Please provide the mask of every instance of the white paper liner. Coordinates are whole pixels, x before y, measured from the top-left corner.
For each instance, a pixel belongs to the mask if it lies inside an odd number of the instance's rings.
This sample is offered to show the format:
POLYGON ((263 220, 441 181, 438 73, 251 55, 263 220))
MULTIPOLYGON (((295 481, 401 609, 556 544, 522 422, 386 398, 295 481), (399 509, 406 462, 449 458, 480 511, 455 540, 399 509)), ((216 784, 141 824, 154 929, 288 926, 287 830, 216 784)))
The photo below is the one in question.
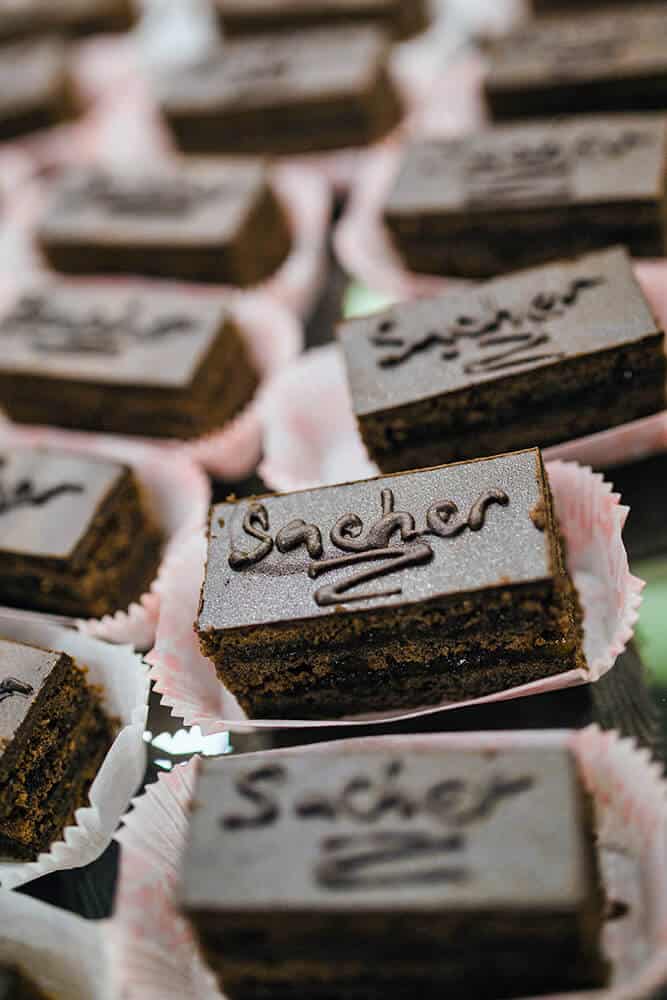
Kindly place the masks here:
MULTIPOLYGON (((322 753, 372 746, 400 750, 421 747, 450 751, 483 747, 490 750, 570 746, 577 759, 583 783, 594 798, 603 879, 608 900, 631 903, 628 916, 606 923, 603 940, 605 949, 613 964, 613 982, 609 989, 553 995, 542 1000, 642 1000, 667 980, 667 793, 658 765, 630 740, 592 726, 580 731, 512 732, 383 737, 308 745, 303 752, 322 753)), ((203 1000, 212 1000, 221 996, 198 953, 191 930, 176 908, 175 896, 197 766, 196 759, 161 776, 135 803, 116 839, 123 845, 112 941, 121 986, 127 1000, 170 1000, 186 996, 203 1000)), ((269 751, 271 757, 292 751, 269 751)))
POLYGON ((103 931, 105 924, 87 921, 75 915, 19 893, 3 892, 0 896, 0 963, 18 967, 53 1000, 112 1000, 113 994, 108 952, 103 931))
POLYGON ((2 890, 12 889, 52 872, 85 866, 99 857, 109 844, 121 818, 127 809, 131 798, 142 782, 146 765, 146 754, 143 736, 146 721, 149 685, 146 670, 140 658, 130 646, 114 646, 66 628, 24 621, 3 614, 0 618, 0 633, 3 637, 65 652, 87 667, 89 683, 102 685, 104 709, 112 716, 120 719, 121 727, 90 788, 89 805, 79 808, 75 815, 76 824, 64 829, 63 838, 52 844, 50 849, 31 862, 0 861, 0 886, 2 890))
MULTIPOLYGON (((164 450, 145 443, 106 435, 77 433, 54 428, 23 426, 0 422, 0 449, 20 446, 43 447, 74 451, 119 461, 132 467, 142 488, 150 510, 164 534, 165 546, 159 570, 148 591, 139 596, 131 605, 101 619, 82 620, 76 623, 83 632, 112 642, 130 644, 139 650, 148 650, 154 641, 159 609, 161 577, 176 543, 205 525, 210 501, 210 487, 208 479, 198 465, 184 454, 175 453, 165 456, 164 450)), ((51 619, 37 612, 29 612, 32 620, 51 619)), ((63 623, 75 624, 73 619, 62 618, 63 623)), ((0 609, 8 614, 15 614, 14 609, 0 609)))
MULTIPOLYGON (((310 727, 394 721, 436 712, 531 695, 596 681, 611 668, 631 637, 638 614, 643 583, 630 573, 621 534, 628 510, 601 475, 575 464, 556 461, 547 465, 557 515, 567 544, 568 564, 580 594, 584 612, 584 648, 588 669, 569 671, 475 699, 327 720, 271 719, 248 719, 233 696, 218 679, 213 664, 201 654, 194 629, 207 549, 203 533, 195 534, 180 547, 164 577, 155 648, 145 657, 151 666, 151 678, 165 705, 188 725, 199 724, 206 735, 226 729, 310 727)), ((326 447, 319 438, 302 446, 303 435, 297 435, 302 472, 294 484, 283 477, 279 488, 298 489, 323 483, 308 477, 307 461, 318 461, 317 446, 326 447)), ((370 472, 363 464, 363 457, 346 450, 339 457, 345 460, 345 481, 363 478, 370 472), (362 458, 359 469, 354 464, 354 458, 362 458)), ((321 393, 316 408, 331 420, 326 429, 341 428, 335 421, 337 416, 321 393)))

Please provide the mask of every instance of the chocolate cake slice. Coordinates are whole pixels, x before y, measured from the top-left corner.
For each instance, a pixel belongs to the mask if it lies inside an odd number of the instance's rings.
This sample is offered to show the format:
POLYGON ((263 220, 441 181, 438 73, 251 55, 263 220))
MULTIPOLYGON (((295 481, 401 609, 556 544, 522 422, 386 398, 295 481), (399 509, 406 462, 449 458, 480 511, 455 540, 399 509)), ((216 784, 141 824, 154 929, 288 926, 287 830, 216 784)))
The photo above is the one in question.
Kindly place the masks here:
POLYGON ((629 4, 627 9, 582 11, 579 3, 575 17, 569 0, 570 13, 527 22, 491 44, 488 52, 489 68, 484 85, 486 103, 494 120, 543 117, 559 114, 618 111, 663 111, 667 106, 667 22, 663 3, 629 4))
POLYGON ((71 274, 118 273, 189 281, 248 286, 266 279, 278 269, 289 253, 291 241, 287 220, 269 182, 266 170, 260 163, 179 164, 151 172, 111 172, 100 168, 72 169, 56 182, 38 230, 39 244, 47 260, 55 270, 71 274))
POLYGON ((122 464, 96 457, 53 449, 0 447, 0 604, 76 617, 98 617, 126 609, 146 591, 157 575, 162 543, 161 533, 153 521, 132 470, 122 464))
POLYGON ((213 293, 193 295, 191 290, 162 283, 123 280, 66 282, 56 279, 26 291, 0 317, 0 404, 13 420, 111 433, 187 439, 220 429, 243 409, 255 393, 259 376, 244 339, 231 314, 228 295, 213 293))
POLYGON ((397 38, 404 39, 425 29, 430 21, 426 0, 315 0, 216 0, 219 17, 225 35, 231 37, 278 31, 289 32, 315 26, 336 26, 353 23, 372 22, 382 27, 397 38))
POLYGON ((200 761, 179 900, 197 932, 207 961, 230 1000, 272 1000, 295 997, 409 1000, 414 997, 495 1000, 603 987, 608 969, 601 950, 602 903, 590 812, 574 758, 563 748, 443 750, 411 747, 409 740, 389 748, 377 741, 365 750, 339 743, 326 754, 298 752, 200 761))
POLYGON ((412 271, 479 279, 620 243, 635 257, 662 257, 666 250, 667 119, 662 115, 612 115, 563 119, 488 129, 460 138, 419 140, 407 147, 394 185, 384 205, 384 220, 403 262, 412 271))
POLYGON ((31 861, 60 837, 65 827, 73 822, 75 811, 87 803, 88 790, 113 739, 113 725, 102 708, 99 691, 87 683, 85 671, 67 654, 0 638, 0 857, 31 861))
POLYGON ((360 482, 214 505, 210 515, 208 557, 196 628, 203 654, 213 661, 222 681, 252 718, 316 719, 409 708, 479 696, 586 665, 582 649, 581 608, 566 565, 547 478, 538 449, 360 482))
POLYGON ((71 111, 70 88, 67 66, 65 46, 54 38, 0 45, 0 141, 10 140, 38 130, 55 126, 68 117, 71 111))
POLYGON ((380 139, 398 124, 403 109, 388 70, 389 42, 384 32, 370 25, 260 35, 247 39, 233 40, 201 62, 164 75, 158 82, 158 97, 179 148, 186 153, 286 155, 368 145, 380 139))
POLYGON ((491 454, 536 444, 543 447, 602 430, 663 410, 666 406, 664 333, 654 318, 635 277, 626 251, 617 248, 525 272, 433 298, 398 304, 380 313, 342 323, 337 332, 343 350, 354 408, 368 453, 383 471, 391 472, 491 454))
POLYGON ((128 30, 135 21, 137 13, 133 0, 46 0, 20 0, 3 4, 0 10, 0 40, 38 36, 49 34, 78 37, 93 34, 128 30))

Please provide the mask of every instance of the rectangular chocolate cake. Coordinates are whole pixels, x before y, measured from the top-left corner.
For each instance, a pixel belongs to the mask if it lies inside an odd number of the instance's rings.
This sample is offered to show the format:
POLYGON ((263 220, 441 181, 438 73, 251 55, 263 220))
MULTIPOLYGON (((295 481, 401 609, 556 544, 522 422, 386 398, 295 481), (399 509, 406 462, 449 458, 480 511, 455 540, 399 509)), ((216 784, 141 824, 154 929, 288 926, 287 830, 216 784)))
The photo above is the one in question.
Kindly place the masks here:
POLYGON ((162 538, 145 505, 132 469, 118 463, 78 453, 38 448, 0 448, 0 604, 76 617, 99 617, 126 608, 150 587, 158 572, 162 538))
POLYGON ((624 115, 577 118, 485 130, 467 137, 445 140, 420 140, 409 146, 383 211, 385 222, 405 265, 413 271, 478 279, 623 242, 635 257, 663 256, 666 246, 667 119, 663 116, 624 115))
POLYGON ((544 447, 611 427, 664 409, 667 404, 664 333, 653 317, 624 250, 618 248, 532 270, 434 298, 399 304, 375 314, 349 321, 338 327, 355 412, 368 453, 383 471, 390 472, 487 455, 536 444, 544 447))
POLYGON ((113 725, 103 711, 98 690, 87 683, 85 671, 67 654, 0 638, 0 857, 31 860, 60 838, 65 827, 73 822, 75 810, 87 804, 88 790, 113 740, 113 725))
POLYGON ((37 40, 0 45, 0 141, 10 140, 38 130, 57 125, 66 118, 71 110, 65 48, 57 39, 37 40))
POLYGON ((401 114, 400 100, 388 73, 389 43, 383 31, 368 25, 265 35, 232 41, 202 62, 165 74, 158 82, 158 97, 179 148, 188 153, 213 154, 299 154, 322 150, 364 146, 381 138, 398 124, 401 114))
POLYGON ((132 0, 21 0, 14 2, 9 1, 0 6, 0 39, 8 39, 38 36, 48 34, 79 36, 105 32, 124 31, 131 27, 137 15, 132 0))
POLYGON ((489 53, 490 64, 484 87, 490 114, 496 120, 591 112, 663 110, 667 108, 667 20, 663 3, 633 6, 627 10, 582 12, 579 3, 576 17, 565 11, 562 16, 525 23, 492 44, 489 53))
POLYGON ((267 172, 260 164, 201 164, 170 166, 154 173, 109 172, 99 168, 73 169, 56 183, 38 231, 39 242, 46 259, 55 270, 73 274, 118 273, 245 286, 259 282, 273 274, 284 261, 290 249, 290 233, 285 215, 269 184, 267 172))
POLYGON ((25 292, 4 314, 0 312, 0 404, 13 420, 113 433, 188 439, 220 428, 238 414, 254 395, 259 376, 244 339, 230 313, 228 296, 217 294, 194 294, 186 288, 175 288, 159 283, 125 281, 71 282, 55 280, 25 292))
POLYGON ((335 26, 352 22, 374 22, 398 38, 406 38, 422 30, 428 25, 429 19, 426 0, 321 0, 216 0, 221 24, 226 36, 249 35, 270 31, 291 31, 314 26, 335 26))
POLYGON ((409 708, 483 695, 586 665, 581 645, 581 613, 576 592, 568 574, 547 478, 538 449, 487 459, 354 483, 214 505, 210 515, 208 558, 196 627, 203 654, 214 662, 220 678, 251 718, 317 719, 409 708))
POLYGON ((571 753, 564 748, 448 750, 375 745, 366 750, 339 745, 326 754, 300 752, 201 761, 181 879, 180 904, 197 931, 207 961, 231 1000, 292 997, 409 1000, 416 997, 491 1000, 604 986, 608 968, 601 951, 602 902, 589 805, 571 753))

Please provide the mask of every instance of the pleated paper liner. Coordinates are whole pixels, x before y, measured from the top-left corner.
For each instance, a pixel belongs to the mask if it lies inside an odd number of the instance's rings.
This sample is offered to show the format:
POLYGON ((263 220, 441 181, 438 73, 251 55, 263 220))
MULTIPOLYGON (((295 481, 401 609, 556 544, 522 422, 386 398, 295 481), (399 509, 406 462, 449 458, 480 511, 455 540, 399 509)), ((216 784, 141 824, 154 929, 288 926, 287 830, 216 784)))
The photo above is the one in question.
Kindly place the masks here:
MULTIPOLYGON (((312 721, 290 718, 265 720, 246 716, 235 699, 217 677, 213 664, 201 654, 193 625, 197 615, 207 546, 202 532, 183 543, 164 576, 155 646, 146 657, 151 666, 151 677, 164 705, 188 725, 199 724, 205 734, 231 729, 309 727, 396 721, 436 712, 546 692, 597 681, 611 668, 632 636, 641 599, 642 582, 630 573, 621 534, 628 512, 602 476, 576 464, 556 461, 547 466, 556 512, 567 545, 568 565, 580 594, 584 615, 584 650, 588 668, 568 671, 480 698, 343 718, 312 721)), ((291 442, 296 450, 287 467, 297 468, 296 455, 300 456, 303 469, 294 485, 283 476, 280 489, 300 488, 317 483, 315 468, 309 480, 308 461, 318 462, 316 444, 302 447, 300 435, 291 442)), ((365 477, 367 469, 353 467, 354 451, 337 454, 340 465, 346 468, 346 481, 365 477)), ((316 408, 329 420, 332 416, 331 401, 322 385, 316 408)))
POLYGON ((0 964, 18 968, 52 1000, 115 1000, 108 950, 102 925, 81 918, 68 912, 18 893, 2 892, 0 896, 0 964))
MULTIPOLYGON (((148 650, 154 641, 159 609, 161 579, 176 544, 205 524, 210 500, 210 487, 208 479, 199 466, 188 455, 175 452, 166 456, 164 449, 141 441, 100 434, 87 434, 53 428, 18 425, 0 422, 0 448, 35 447, 71 451, 121 462, 131 467, 136 475, 149 510, 162 532, 165 541, 160 568, 148 591, 142 594, 130 605, 102 618, 78 621, 78 627, 87 634, 118 643, 128 643, 140 650, 148 650)), ((32 611, 19 617, 36 621, 53 621, 55 616, 32 611)), ((60 624, 74 625, 74 619, 58 616, 60 624)), ((7 614, 16 615, 16 609, 5 609, 7 614)))
MULTIPOLYGON (((149 688, 147 672, 140 658, 130 646, 111 645, 67 628, 18 620, 3 614, 0 618, 0 636, 67 653, 88 669, 88 682, 101 686, 103 705, 108 714, 119 719, 121 726, 110 749, 102 762, 89 792, 89 804, 78 809, 75 816, 75 824, 66 828, 61 838, 31 862, 0 859, 0 901, 6 889, 12 889, 49 873, 81 867, 97 859, 110 843, 119 821, 142 782, 146 764, 146 754, 143 736, 146 720, 149 688)), ((4 926, 0 920, 0 941, 4 926)))
MULTIPOLYGON (((628 905, 626 916, 607 919, 603 931, 603 948, 612 965, 612 982, 609 989, 552 995, 541 1000, 644 1000, 667 980, 667 792, 659 766, 631 741, 593 726, 580 731, 481 733, 417 736, 379 737, 335 743, 336 750, 373 746, 399 751, 416 747, 437 748, 444 752, 481 747, 490 750, 569 746, 576 758, 583 783, 593 799, 602 875, 607 900, 628 905)), ((122 843, 116 914, 113 923, 113 959, 126 1000, 179 1000, 184 996, 205 1000, 222 997, 198 950, 190 927, 177 909, 175 897, 198 761, 194 760, 163 775, 135 803, 116 839, 122 843)), ((327 753, 333 744, 310 744, 303 752, 327 753)), ((273 758, 286 751, 275 751, 260 755, 247 755, 249 765, 259 757, 273 758)))

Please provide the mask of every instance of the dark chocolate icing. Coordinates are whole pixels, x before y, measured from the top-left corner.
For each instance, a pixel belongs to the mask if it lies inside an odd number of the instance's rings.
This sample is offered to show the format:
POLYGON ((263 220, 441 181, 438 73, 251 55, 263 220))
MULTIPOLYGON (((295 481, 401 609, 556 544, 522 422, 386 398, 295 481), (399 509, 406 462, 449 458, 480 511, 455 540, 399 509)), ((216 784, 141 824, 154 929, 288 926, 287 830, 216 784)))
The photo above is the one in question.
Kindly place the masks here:
MULTIPOLYGON (((498 488, 485 491, 474 501, 466 520, 451 521, 459 512, 454 500, 436 500, 426 512, 426 528, 417 531, 414 515, 405 511, 394 511, 394 492, 388 487, 381 491, 381 516, 364 531, 363 521, 355 513, 347 513, 338 518, 329 535, 331 543, 346 555, 323 558, 322 532, 316 524, 308 524, 302 519, 295 519, 279 530, 276 539, 276 547, 282 555, 305 545, 312 560, 307 570, 309 577, 315 579, 333 570, 362 563, 380 563, 336 583, 318 588, 314 596, 316 603, 323 607, 349 602, 368 600, 401 594, 403 589, 399 586, 378 590, 349 593, 361 585, 406 568, 429 562, 435 554, 430 544, 418 540, 426 536, 451 537, 467 527, 472 531, 478 531, 483 527, 487 508, 494 503, 505 506, 510 502, 507 494, 498 488), (389 546, 391 539, 398 533, 401 544, 389 546)), ((251 551, 240 549, 234 544, 227 559, 232 570, 240 571, 256 565, 273 551, 274 540, 269 531, 269 514, 265 505, 251 501, 243 519, 243 532, 261 542, 251 551)))
POLYGON ((445 348, 441 353, 441 360, 451 361, 459 359, 458 342, 465 338, 474 340, 481 351, 509 345, 507 350, 497 351, 463 365, 463 371, 469 374, 486 371, 499 371, 539 361, 557 360, 565 356, 561 351, 531 353, 535 348, 551 343, 551 336, 547 330, 531 331, 525 327, 531 324, 544 324, 557 317, 563 316, 567 308, 575 305, 584 291, 604 284, 604 277, 590 275, 572 279, 562 294, 537 291, 524 311, 504 308, 488 309, 477 315, 464 314, 457 317, 443 331, 431 330, 413 337, 404 329, 397 331, 395 322, 387 319, 380 320, 376 330, 370 334, 372 343, 379 348, 398 348, 379 357, 378 364, 382 368, 403 363, 415 354, 427 351, 437 343, 445 348))
POLYGON ((513 378, 517 374, 568 361, 638 342, 659 332, 625 250, 612 249, 556 264, 536 268, 436 297, 397 304, 382 313, 342 323, 338 332, 343 350, 356 414, 364 415, 389 411, 429 398, 467 390, 479 383, 513 378))
POLYGON ((5 677, 0 683, 0 702, 16 695, 20 695, 25 697, 31 695, 34 691, 33 686, 14 677, 5 677))
POLYGON ((199 630, 230 629, 318 618, 350 607, 357 615, 374 607, 396 607, 486 588, 551 579, 550 537, 536 529, 528 514, 544 496, 541 465, 536 449, 490 459, 348 484, 219 505, 212 510, 208 560, 198 624, 199 630))
POLYGON ((159 343, 167 337, 192 333, 197 324, 193 316, 182 314, 153 316, 142 321, 142 302, 137 299, 128 299, 120 312, 106 311, 104 301, 100 305, 80 314, 68 311, 66 307, 50 300, 46 293, 32 293, 21 297, 12 310, 0 319, 0 335, 28 337, 32 348, 36 353, 51 354, 79 354, 117 356, 124 352, 129 342, 140 344, 159 343))

